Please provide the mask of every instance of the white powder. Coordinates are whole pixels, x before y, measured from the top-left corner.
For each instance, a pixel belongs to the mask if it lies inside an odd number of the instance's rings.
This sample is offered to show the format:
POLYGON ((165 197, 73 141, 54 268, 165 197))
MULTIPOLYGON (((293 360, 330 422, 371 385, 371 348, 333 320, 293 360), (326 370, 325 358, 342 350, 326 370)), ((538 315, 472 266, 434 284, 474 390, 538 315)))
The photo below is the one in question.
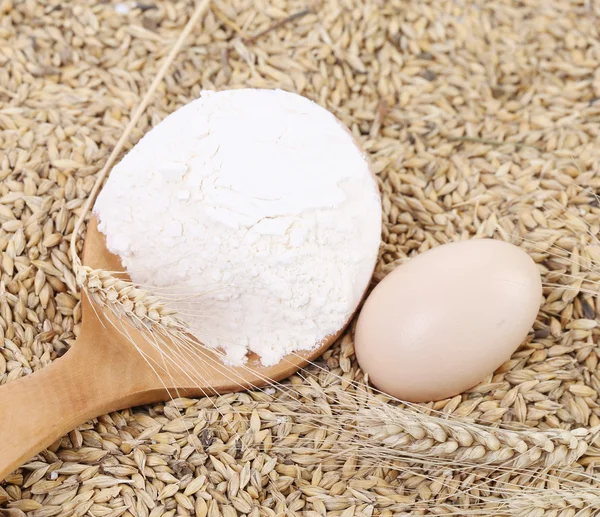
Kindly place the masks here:
POLYGON ((134 282, 163 288, 199 339, 207 345, 224 349, 228 363, 242 364, 249 350, 259 355, 264 365, 276 364, 288 352, 311 349, 344 326, 356 308, 368 284, 377 258, 381 227, 380 198, 366 160, 347 131, 330 112, 301 96, 277 90, 247 89, 202 93, 200 98, 179 109, 146 134, 112 172, 94 207, 110 251, 120 256, 134 282))
POLYGON ((115 5, 115 11, 119 14, 127 14, 131 11, 130 10, 129 6, 123 3, 119 3, 115 5))

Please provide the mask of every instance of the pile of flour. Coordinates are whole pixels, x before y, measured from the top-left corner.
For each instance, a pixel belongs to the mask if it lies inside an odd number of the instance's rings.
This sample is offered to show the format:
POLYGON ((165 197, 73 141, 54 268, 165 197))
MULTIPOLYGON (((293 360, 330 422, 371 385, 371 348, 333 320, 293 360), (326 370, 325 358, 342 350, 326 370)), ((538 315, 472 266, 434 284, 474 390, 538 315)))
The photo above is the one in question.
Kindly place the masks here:
POLYGON ((351 136, 331 113, 304 97, 278 90, 243 89, 218 92, 204 91, 198 99, 177 110, 146 134, 113 170, 93 209, 111 252, 118 255, 135 283, 156 287, 189 324, 196 337, 208 346, 222 348, 229 364, 243 364, 249 351, 257 353, 264 365, 273 365, 289 352, 312 349, 326 337, 339 331, 353 314, 369 282, 376 261, 381 231, 381 208, 379 194, 367 162, 351 136))

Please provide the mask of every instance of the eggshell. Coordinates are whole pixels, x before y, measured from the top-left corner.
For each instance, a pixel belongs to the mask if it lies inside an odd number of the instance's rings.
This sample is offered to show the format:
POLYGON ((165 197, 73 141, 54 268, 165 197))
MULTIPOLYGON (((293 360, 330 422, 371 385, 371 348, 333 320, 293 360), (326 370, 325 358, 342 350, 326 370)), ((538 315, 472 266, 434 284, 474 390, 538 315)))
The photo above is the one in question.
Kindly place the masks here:
POLYGON ((402 400, 417 402, 438 400, 453 396, 474 386, 506 361, 527 336, 537 315, 542 299, 542 286, 539 270, 527 253, 515 246, 498 240, 480 239, 453 243, 436 247, 412 259, 400 266, 381 281, 366 300, 358 320, 355 337, 355 350, 359 364, 375 387, 402 400))

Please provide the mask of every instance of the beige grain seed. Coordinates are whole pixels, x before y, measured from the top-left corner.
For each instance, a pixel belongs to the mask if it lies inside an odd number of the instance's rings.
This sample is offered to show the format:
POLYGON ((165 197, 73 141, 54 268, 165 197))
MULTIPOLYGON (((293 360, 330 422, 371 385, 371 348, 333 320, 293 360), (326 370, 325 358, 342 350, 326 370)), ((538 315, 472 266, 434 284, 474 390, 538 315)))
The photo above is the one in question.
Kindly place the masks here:
MULTIPOLYGON (((166 88, 154 98, 136 137, 204 87, 286 86, 325 104, 353 130, 375 165, 384 196, 384 243, 375 278, 381 278, 408 257, 438 244, 475 236, 500 236, 527 248, 545 273, 547 301, 535 327, 541 346, 519 353, 473 391, 433 406, 447 415, 500 424, 572 429, 595 419, 595 353, 582 352, 582 345, 597 342, 596 318, 582 312, 580 298, 600 280, 589 259, 600 260, 595 241, 599 213, 587 191, 600 187, 594 173, 598 168, 596 91, 594 42, 599 38, 587 5, 558 0, 539 11, 534 4, 459 4, 455 2, 317 2, 313 13, 276 28, 250 44, 240 38, 258 33, 307 6, 278 0, 265 7, 245 0, 232 0, 202 22, 179 57, 166 88), (545 67, 536 67, 525 55, 541 59, 545 67)), ((388 467, 390 445, 371 457, 347 452, 355 438, 342 434, 332 413, 356 410, 357 390, 350 380, 361 378, 348 340, 326 356, 328 374, 315 370, 315 381, 325 392, 296 389, 306 407, 286 399, 280 389, 263 401, 262 394, 193 402, 171 413, 159 405, 122 413, 118 426, 101 420, 73 435, 41 460, 62 484, 46 485, 38 467, 13 478, 0 491, 0 508, 11 502, 49 497, 37 511, 55 512, 56 496, 30 493, 43 489, 78 488, 89 500, 74 498, 65 515, 185 515, 193 497, 194 511, 201 516, 249 511, 252 517, 291 513, 346 515, 450 513, 479 503, 488 486, 470 489, 475 480, 452 471, 442 481, 434 466, 408 462, 400 468, 417 475, 414 483, 388 467), (124 507, 125 494, 100 504, 95 498, 128 487, 136 507, 124 507), (307 481, 326 491, 308 496, 302 489, 307 481), (192 428, 178 412, 202 415, 192 428), (357 489, 361 475, 382 484, 357 489), (160 506, 156 498, 180 485, 160 506), (470 494, 454 497, 460 486, 470 494), (235 432, 244 438, 239 452, 235 432), (106 487, 103 476, 118 482, 106 487), (361 470, 368 459, 377 465, 361 470)), ((190 2, 157 3, 152 9, 133 9, 126 18, 115 13, 113 2, 57 7, 50 2, 2 2, 0 33, 5 44, 0 51, 0 191, 1 311, 0 384, 45 366, 72 345, 79 328, 79 297, 65 246, 97 171, 123 130, 123 123, 156 73, 162 55, 190 15, 190 2)), ((505 455, 514 448, 530 461, 569 459, 558 438, 525 441, 494 433, 479 437, 430 428, 421 439, 416 428, 389 435, 413 453, 514 461, 505 455)), ((535 515, 531 499, 521 499, 522 515, 535 515)), ((156 319, 157 313, 140 304, 140 314, 156 319)))

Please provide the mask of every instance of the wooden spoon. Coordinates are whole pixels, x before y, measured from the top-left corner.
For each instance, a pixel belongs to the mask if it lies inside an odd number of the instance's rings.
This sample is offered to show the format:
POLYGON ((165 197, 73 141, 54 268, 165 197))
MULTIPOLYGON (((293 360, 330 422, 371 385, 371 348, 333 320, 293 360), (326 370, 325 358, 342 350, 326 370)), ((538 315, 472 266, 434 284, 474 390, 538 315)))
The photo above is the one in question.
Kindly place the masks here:
MULTIPOLYGON (((159 375, 142 356, 131 341, 157 365, 164 364, 164 360, 145 334, 137 330, 125 320, 119 320, 109 310, 101 311, 92 305, 86 295, 82 294, 82 328, 75 344, 64 356, 38 372, 0 386, 0 481, 14 470, 81 424, 93 418, 124 408, 161 401, 178 396, 203 396, 209 394, 234 392, 286 378, 322 354, 342 333, 342 329, 313 351, 286 356, 280 363, 271 367, 263 367, 256 357, 251 357, 246 368, 225 367, 215 354, 204 353, 197 360, 202 362, 202 376, 198 375, 198 363, 169 369, 168 374, 159 375), (127 331, 128 338, 119 329, 127 331)), ((97 230, 97 221, 93 218, 88 225, 83 257, 83 263, 89 267, 114 271, 124 271, 119 258, 107 251, 104 236, 97 230)))

